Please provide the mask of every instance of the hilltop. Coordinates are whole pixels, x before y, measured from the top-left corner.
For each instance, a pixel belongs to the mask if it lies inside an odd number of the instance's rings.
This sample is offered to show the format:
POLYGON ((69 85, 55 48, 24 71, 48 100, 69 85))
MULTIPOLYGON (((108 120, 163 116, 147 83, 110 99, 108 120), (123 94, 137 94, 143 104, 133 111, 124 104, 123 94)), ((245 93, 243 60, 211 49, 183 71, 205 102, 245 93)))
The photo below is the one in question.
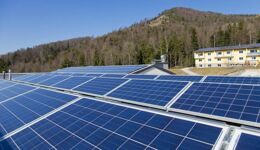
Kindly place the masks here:
POLYGON ((16 72, 51 71, 63 67, 85 65, 113 65, 150 63, 154 58, 158 58, 162 54, 167 53, 168 55, 170 66, 192 66, 194 62, 193 59, 193 51, 199 48, 229 45, 244 44, 260 42, 260 19, 259 15, 232 15, 210 12, 206 12, 185 8, 175 8, 167 10, 150 20, 146 19, 125 28, 120 29, 99 37, 84 37, 72 39, 39 45, 31 48, 21 49, 14 52, 1 56, 0 63, 0 71, 9 67, 16 72))

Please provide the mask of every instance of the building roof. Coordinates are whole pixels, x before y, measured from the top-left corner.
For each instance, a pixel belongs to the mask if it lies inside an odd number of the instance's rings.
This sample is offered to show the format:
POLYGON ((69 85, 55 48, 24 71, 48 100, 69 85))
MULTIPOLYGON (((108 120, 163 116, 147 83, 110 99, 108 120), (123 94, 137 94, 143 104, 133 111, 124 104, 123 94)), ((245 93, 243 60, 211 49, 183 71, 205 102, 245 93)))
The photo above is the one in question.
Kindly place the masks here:
POLYGON ((255 43, 257 44, 246 44, 242 45, 230 46, 217 47, 205 48, 199 49, 196 51, 194 52, 200 52, 215 51, 229 50, 238 49, 252 48, 256 48, 260 47, 260 43, 255 43))

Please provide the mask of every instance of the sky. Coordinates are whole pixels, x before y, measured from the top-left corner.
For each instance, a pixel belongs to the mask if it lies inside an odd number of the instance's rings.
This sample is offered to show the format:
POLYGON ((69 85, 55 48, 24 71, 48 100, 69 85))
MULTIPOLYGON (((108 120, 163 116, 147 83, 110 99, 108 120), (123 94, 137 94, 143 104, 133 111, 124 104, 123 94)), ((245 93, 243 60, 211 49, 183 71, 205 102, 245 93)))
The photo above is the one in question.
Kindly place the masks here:
POLYGON ((156 16, 163 11, 175 7, 184 7, 196 9, 204 11, 209 11, 218 12, 226 14, 260 14, 260 0, 0 0, 0 54, 3 54, 14 51, 20 48, 32 47, 40 44, 73 38, 88 36, 100 36, 118 29, 121 27, 126 27, 130 25, 146 18, 148 19, 156 16))

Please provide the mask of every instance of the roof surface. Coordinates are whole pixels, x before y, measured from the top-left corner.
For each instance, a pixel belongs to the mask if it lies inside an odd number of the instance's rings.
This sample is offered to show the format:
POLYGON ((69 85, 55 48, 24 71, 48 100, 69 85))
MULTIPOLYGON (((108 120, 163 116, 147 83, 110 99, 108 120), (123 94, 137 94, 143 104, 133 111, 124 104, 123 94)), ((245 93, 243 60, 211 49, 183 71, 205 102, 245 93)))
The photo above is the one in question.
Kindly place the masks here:
POLYGON ((257 44, 246 44, 242 45, 230 46, 217 47, 205 48, 199 49, 196 51, 194 52, 200 52, 215 51, 230 50, 237 49, 252 48, 256 48, 260 47, 260 43, 255 43, 257 44))

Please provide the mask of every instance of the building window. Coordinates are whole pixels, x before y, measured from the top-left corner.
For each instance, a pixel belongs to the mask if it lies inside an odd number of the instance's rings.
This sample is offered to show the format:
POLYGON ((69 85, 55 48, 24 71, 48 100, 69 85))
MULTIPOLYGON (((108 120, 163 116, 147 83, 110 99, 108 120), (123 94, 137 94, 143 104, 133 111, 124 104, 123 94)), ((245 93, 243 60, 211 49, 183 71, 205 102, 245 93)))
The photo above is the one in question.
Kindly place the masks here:
POLYGON ((218 67, 221 67, 221 64, 218 64, 218 67))
POLYGON ((208 67, 211 67, 211 64, 208 64, 208 67))
POLYGON ((239 60, 243 60, 243 57, 239 57, 239 60))
POLYGON ((218 52, 217 55, 222 55, 222 52, 218 52))
POLYGON ((252 60, 256 60, 256 57, 254 56, 253 55, 252 60))
POLYGON ((221 58, 218 58, 217 61, 221 61, 221 58))
POLYGON ((199 59, 199 62, 202 62, 202 59, 199 59))
POLYGON ((231 52, 229 51, 227 51, 227 54, 231 54, 231 52))
POLYGON ((208 59, 208 61, 211 61, 211 59, 208 59))
POLYGON ((211 53, 208 53, 208 56, 211 56, 211 53))
POLYGON ((250 50, 250 53, 257 53, 257 50, 250 50))
POLYGON ((202 64, 200 64, 199 67, 202 67, 202 64))
POLYGON ((228 58, 229 61, 233 60, 231 59, 233 58, 228 58))
POLYGON ((239 50, 239 53, 242 54, 243 52, 243 50, 239 50))
POLYGON ((203 56, 203 54, 201 53, 199 53, 198 56, 203 56))

